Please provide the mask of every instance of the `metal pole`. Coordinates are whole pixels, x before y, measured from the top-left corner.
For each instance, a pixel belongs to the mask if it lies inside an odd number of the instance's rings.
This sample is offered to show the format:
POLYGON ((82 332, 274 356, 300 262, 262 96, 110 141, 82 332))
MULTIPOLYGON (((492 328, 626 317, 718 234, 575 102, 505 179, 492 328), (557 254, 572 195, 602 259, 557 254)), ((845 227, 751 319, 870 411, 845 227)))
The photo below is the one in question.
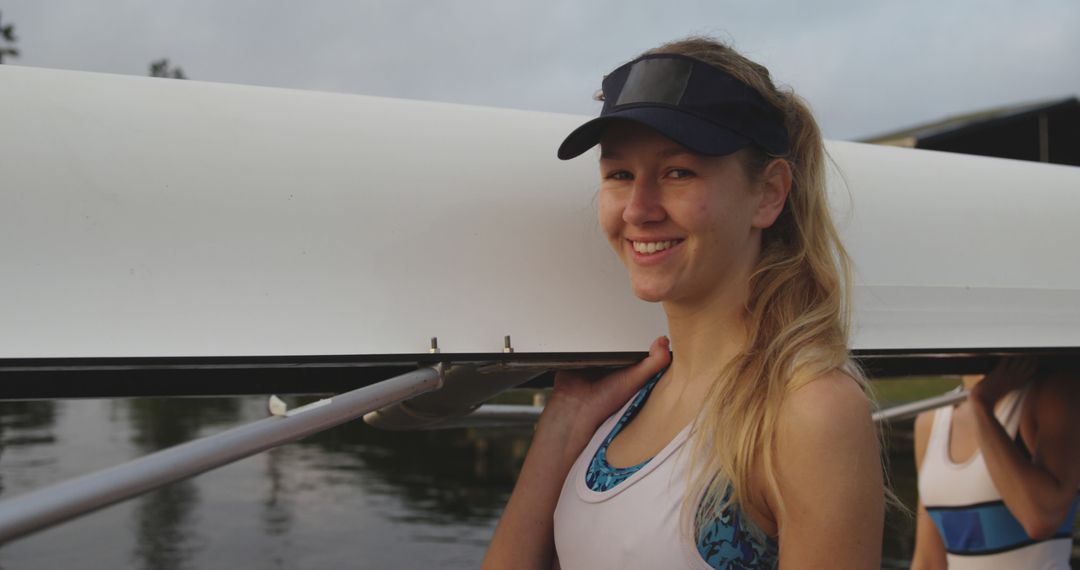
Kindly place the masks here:
POLYGON ((544 407, 521 405, 509 405, 487 404, 481 406, 469 414, 458 418, 452 418, 422 429, 447 429, 481 427, 529 426, 537 422, 544 407))
MULTIPOLYGON (((468 427, 489 427, 519 425, 525 425, 536 422, 543 410, 543 406, 513 405, 501 405, 485 404, 467 415, 457 418, 446 419, 430 425, 420 426, 416 429, 444 429, 468 427)), ((945 394, 880 410, 871 414, 874 422, 894 421, 915 416, 922 412, 957 403, 967 398, 967 391, 951 392, 945 394)))
POLYGON ((879 422, 903 419, 915 416, 922 412, 958 403, 967 398, 968 394, 967 389, 966 390, 952 391, 942 395, 881 410, 874 413, 872 417, 875 422, 879 422))
POLYGON ((362 388, 319 401, 220 433, 156 452, 121 465, 79 477, 0 502, 0 542, 7 541, 171 483, 238 460, 273 447, 297 440, 359 417, 369 412, 442 387, 442 369, 438 366, 414 371, 362 388))

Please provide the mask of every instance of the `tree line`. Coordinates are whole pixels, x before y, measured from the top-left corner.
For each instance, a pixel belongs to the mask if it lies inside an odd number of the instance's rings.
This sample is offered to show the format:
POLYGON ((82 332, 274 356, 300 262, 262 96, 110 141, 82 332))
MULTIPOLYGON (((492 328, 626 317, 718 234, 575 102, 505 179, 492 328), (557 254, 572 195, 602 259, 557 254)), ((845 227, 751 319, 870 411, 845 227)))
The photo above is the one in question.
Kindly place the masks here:
MULTIPOLYGON (((15 33, 15 26, 11 23, 5 23, 0 12, 0 47, 0 64, 4 63, 4 58, 17 58, 21 54, 15 45, 18 39, 15 33)), ((156 77, 182 79, 187 79, 181 67, 170 64, 166 57, 149 63, 149 76, 156 77)))

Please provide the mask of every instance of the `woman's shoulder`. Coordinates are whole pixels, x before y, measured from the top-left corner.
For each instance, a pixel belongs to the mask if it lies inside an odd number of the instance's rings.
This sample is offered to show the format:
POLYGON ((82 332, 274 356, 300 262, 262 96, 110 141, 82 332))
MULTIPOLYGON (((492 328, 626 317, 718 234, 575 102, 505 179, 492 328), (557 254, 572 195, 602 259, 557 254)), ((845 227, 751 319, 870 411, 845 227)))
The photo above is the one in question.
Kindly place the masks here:
POLYGON ((781 406, 777 422, 776 457, 782 468, 803 477, 841 478, 864 475, 871 470, 880 470, 878 439, 872 420, 872 407, 869 399, 858 382, 846 373, 836 371, 810 380, 790 392, 781 406))
POLYGON ((840 370, 835 370, 804 382, 787 394, 781 407, 779 421, 780 425, 798 431, 822 432, 826 434, 857 428, 872 428, 871 414, 872 408, 871 402, 861 384, 850 375, 840 370))
POLYGON ((1022 421, 1030 422, 1034 425, 1041 423, 1052 423, 1054 419, 1064 420, 1065 424, 1071 424, 1076 407, 1080 405, 1080 376, 1074 373, 1055 373, 1039 377, 1032 382, 1024 407, 1024 414, 1022 421))
POLYGON ((856 458, 869 451, 876 459, 877 437, 871 416, 873 407, 861 386, 854 378, 841 371, 834 371, 806 382, 791 391, 781 405, 776 423, 777 428, 776 451, 780 462, 797 471, 808 469, 820 469, 826 462, 832 468, 858 468, 851 462, 860 463, 856 458))
POLYGON ((936 417, 937 409, 922 412, 917 415, 914 422, 914 434, 917 446, 921 442, 925 442, 929 440, 929 436, 933 429, 936 417))
MULTIPOLYGON (((852 535, 862 537, 861 547, 880 552, 880 547, 866 530, 868 526, 880 528, 885 497, 878 439, 871 417, 872 406, 861 385, 846 373, 835 371, 801 384, 790 392, 781 406, 776 443, 777 490, 784 501, 780 515, 791 530, 781 533, 781 543, 793 536, 812 541, 828 540, 825 529, 844 529, 852 535)), ((778 505, 775 497, 769 496, 769 505, 778 505)))
POLYGON ((1030 390, 1034 400, 1039 403, 1055 403, 1064 400, 1068 401, 1080 396, 1080 374, 1067 372, 1056 372, 1038 377, 1032 381, 1030 390))

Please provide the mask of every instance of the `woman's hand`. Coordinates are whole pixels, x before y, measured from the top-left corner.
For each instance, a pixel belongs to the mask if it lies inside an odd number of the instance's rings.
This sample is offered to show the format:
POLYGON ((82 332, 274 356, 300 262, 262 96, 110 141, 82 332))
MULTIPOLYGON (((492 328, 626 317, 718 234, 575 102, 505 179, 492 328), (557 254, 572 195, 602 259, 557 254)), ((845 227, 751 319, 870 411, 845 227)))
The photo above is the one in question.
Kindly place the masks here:
POLYGON ((591 438, 597 427, 623 404, 649 379, 670 363, 667 339, 662 337, 653 342, 648 357, 637 364, 596 379, 584 372, 561 372, 556 375, 555 389, 542 414, 516 485, 496 530, 483 564, 484 569, 501 569, 505 568, 551 570, 554 559, 554 511, 565 479, 576 458, 591 438))
POLYGON ((993 370, 981 381, 972 388, 969 394, 969 399, 974 404, 980 405, 992 411, 997 401, 1010 392, 1020 388, 1027 384, 1034 378, 1037 367, 1037 358, 1027 356, 1025 357, 1006 357, 1001 359, 993 370))
POLYGON ((635 365, 618 370, 598 379, 587 371, 561 371, 556 374, 554 390, 549 399, 540 422, 566 422, 569 429, 568 451, 573 451, 574 458, 586 444, 600 424, 623 405, 649 380, 670 364, 671 356, 669 349, 670 343, 666 337, 659 337, 652 343, 647 357, 635 365))

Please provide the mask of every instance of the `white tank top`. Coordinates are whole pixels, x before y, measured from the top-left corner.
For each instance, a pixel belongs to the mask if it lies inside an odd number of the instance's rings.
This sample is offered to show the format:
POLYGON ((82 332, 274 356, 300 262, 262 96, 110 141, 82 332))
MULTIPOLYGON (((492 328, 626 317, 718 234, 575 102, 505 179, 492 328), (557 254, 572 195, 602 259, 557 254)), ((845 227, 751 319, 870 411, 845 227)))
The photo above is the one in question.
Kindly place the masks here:
POLYGON ((596 432, 571 469, 565 481, 554 515, 556 553, 562 570, 617 569, 712 570, 698 553, 689 533, 681 523, 681 510, 686 485, 687 441, 692 429, 688 425, 663 449, 631 476, 607 491, 594 491, 588 487, 585 475, 591 460, 599 447, 634 399, 630 400, 620 411, 610 417, 596 432))
MULTIPOLYGON (((1030 539, 1020 524, 1005 507, 1000 494, 992 482, 981 451, 977 448, 972 457, 962 463, 954 463, 948 453, 954 407, 948 406, 936 411, 918 479, 919 494, 945 543, 949 570, 1014 570, 1019 569, 1068 570, 1071 551, 1071 531, 1076 509, 1076 502, 1058 537, 1036 542, 1030 539)), ((1027 388, 1005 395, 994 415, 1012 439, 1017 435, 1024 398, 1027 388)))

